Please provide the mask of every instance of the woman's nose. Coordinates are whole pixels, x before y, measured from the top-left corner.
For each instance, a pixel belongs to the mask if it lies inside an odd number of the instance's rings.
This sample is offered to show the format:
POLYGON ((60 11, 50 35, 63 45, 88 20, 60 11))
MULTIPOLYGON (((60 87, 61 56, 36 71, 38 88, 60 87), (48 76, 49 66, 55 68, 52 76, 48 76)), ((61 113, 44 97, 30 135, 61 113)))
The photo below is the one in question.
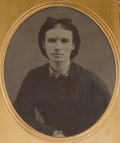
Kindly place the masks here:
POLYGON ((58 40, 57 39, 54 49, 57 50, 61 50, 62 46, 61 42, 58 40))

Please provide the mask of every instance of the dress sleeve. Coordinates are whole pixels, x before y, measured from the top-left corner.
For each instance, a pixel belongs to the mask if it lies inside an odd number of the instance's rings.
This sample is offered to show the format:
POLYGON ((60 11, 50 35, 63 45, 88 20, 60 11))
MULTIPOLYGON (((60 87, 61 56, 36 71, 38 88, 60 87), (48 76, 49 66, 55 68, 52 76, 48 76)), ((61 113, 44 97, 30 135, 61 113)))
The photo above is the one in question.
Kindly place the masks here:
POLYGON ((94 105, 96 102, 97 105, 95 106, 100 106, 103 108, 101 109, 106 109, 110 101, 111 97, 111 96, 108 90, 106 85, 100 78, 96 76, 93 80, 91 84, 91 88, 90 91, 92 96, 93 94, 94 98, 94 105))
POLYGON ((32 84, 30 83, 34 82, 30 79, 29 73, 24 80, 22 84, 16 100, 14 101, 13 106, 20 117, 29 125, 36 130, 44 134, 50 135, 54 135, 53 134, 56 129, 52 127, 42 123, 35 120, 35 108, 33 103, 32 102, 32 86, 31 88, 32 84))
POLYGON ((89 106, 91 110, 90 109, 90 117, 93 121, 94 122, 100 118, 108 106, 109 102, 110 102, 111 96, 108 90, 106 85, 99 77, 95 75, 94 77, 93 75, 93 79, 90 85, 90 87, 89 98, 90 102, 88 102, 88 106, 89 106), (92 115, 94 115, 94 118, 92 117, 91 116, 92 115))

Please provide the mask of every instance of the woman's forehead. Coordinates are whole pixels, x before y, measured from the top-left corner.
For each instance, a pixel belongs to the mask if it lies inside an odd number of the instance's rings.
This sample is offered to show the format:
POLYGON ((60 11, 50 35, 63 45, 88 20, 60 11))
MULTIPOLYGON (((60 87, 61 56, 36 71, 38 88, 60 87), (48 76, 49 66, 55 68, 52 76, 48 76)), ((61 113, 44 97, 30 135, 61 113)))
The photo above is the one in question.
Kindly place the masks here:
POLYGON ((55 37, 61 37, 72 38, 72 31, 64 29, 59 28, 61 29, 55 28, 53 29, 51 29, 46 32, 46 37, 50 37, 48 38, 52 37, 50 38, 55 37))

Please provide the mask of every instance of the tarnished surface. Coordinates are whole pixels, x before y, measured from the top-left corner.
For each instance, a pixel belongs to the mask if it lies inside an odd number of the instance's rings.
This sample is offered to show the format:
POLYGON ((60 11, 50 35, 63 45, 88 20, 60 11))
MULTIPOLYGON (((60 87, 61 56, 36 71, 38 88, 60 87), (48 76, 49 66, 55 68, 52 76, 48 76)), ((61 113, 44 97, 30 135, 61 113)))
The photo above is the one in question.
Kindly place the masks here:
MULTIPOLYGON (((27 142, 32 143, 36 143, 55 142, 53 143, 60 142, 69 142, 90 143, 119 143, 120 141, 120 111, 119 113, 120 105, 120 100, 118 96, 117 98, 117 102, 112 102, 111 106, 113 106, 112 111, 109 117, 102 126, 99 130, 98 130, 91 134, 86 134, 84 138, 82 135, 82 139, 78 138, 74 140, 74 137, 69 138, 71 139, 66 138, 66 140, 60 140, 59 138, 57 142, 57 140, 47 136, 42 136, 41 134, 37 133, 37 135, 33 134, 30 134, 33 132, 28 132, 27 128, 26 126, 26 130, 18 125, 11 116, 7 110, 2 100, 4 89, 0 89, 0 95, 1 93, 0 100, 0 142, 3 143, 14 143, 12 142, 19 143, 25 143, 27 142)), ((44 0, 20 0, 14 1, 16 0, 0 0, 0 46, 1 44, 0 50, 1 54, 4 50, 4 48, 2 44, 4 38, 9 29, 16 20, 25 12, 31 8, 43 2, 47 2, 44 0)), ((77 3, 83 5, 91 10, 104 20, 104 21, 111 30, 114 35, 114 37, 117 41, 119 44, 119 19, 118 4, 118 0, 75 0, 73 1, 77 3)), ((118 59, 119 54, 119 52, 118 55, 118 56, 114 57, 116 58, 117 71, 119 71, 119 57, 118 59)), ((114 95, 120 95, 118 85, 117 87, 117 88, 114 95)), ((68 0, 64 2, 66 2, 66 6, 70 6, 69 2, 73 2, 70 0, 68 0)), ((3 84, 1 79, 5 78, 2 76, 0 79, 0 84, 3 84)), ((2 72, 3 68, 3 65, 0 65, 0 69, 2 72)), ((113 42, 113 50, 115 46, 116 47, 113 42)), ((117 50, 115 48, 114 52, 118 52, 117 50)), ((117 80, 117 84, 119 84, 119 80, 117 80)), ((117 79, 119 76, 119 74, 117 74, 117 79)), ((4 60, 2 57, 0 60, 4 60)), ((61 3, 59 2, 58 6, 61 3)), ((52 5, 55 6, 55 3, 52 5)))

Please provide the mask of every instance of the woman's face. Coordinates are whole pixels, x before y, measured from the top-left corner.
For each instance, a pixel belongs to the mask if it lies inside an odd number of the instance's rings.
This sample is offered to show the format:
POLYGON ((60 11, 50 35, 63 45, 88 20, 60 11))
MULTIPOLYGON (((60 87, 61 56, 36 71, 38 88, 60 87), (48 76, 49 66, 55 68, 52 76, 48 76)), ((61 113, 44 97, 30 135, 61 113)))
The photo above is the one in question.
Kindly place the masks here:
POLYGON ((44 47, 46 50, 46 52, 49 58, 49 60, 51 60, 55 62, 63 62, 67 60, 70 60, 70 56, 71 52, 74 48, 73 40, 73 36, 72 31, 67 30, 63 29, 55 28, 57 29, 51 29, 46 32, 45 43, 44 47))

